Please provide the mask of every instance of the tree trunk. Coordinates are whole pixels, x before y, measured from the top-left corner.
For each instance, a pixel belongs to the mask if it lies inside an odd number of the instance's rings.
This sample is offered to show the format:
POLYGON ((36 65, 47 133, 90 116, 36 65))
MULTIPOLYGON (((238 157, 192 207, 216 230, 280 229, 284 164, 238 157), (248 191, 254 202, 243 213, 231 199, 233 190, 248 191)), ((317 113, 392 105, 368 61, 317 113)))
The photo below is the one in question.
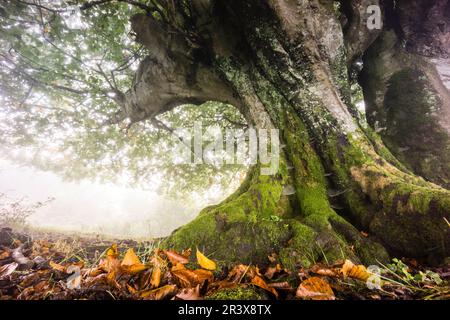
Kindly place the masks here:
POLYGON ((139 70, 134 86, 127 95, 127 117, 139 120, 154 116, 187 101, 198 103, 214 100, 231 103, 243 113, 255 128, 278 128, 283 145, 279 171, 274 175, 261 175, 259 164, 251 169, 246 180, 234 194, 220 204, 204 209, 195 220, 177 230, 163 244, 180 249, 197 246, 218 259, 228 262, 264 263, 268 254, 276 252, 286 267, 307 266, 319 261, 331 262, 345 258, 366 263, 387 260, 388 252, 412 257, 442 259, 450 253, 449 229, 444 218, 450 220, 450 192, 411 173, 390 153, 376 133, 361 126, 351 104, 347 65, 375 39, 379 32, 358 43, 346 44, 335 1, 308 1, 272 0, 267 2, 257 1, 194 1, 171 13, 191 32, 184 33, 161 27, 157 19, 143 15, 134 16, 132 23, 139 41, 148 47, 150 56, 139 70), (283 191, 292 187, 296 191, 289 196, 283 191))
POLYGON ((367 116, 370 124, 380 135, 393 154, 415 173, 448 189, 450 184, 450 87, 448 67, 450 63, 450 2, 446 0, 436 1, 399 1, 394 13, 392 7, 386 6, 387 26, 380 36, 366 52, 364 58, 364 67, 361 77, 367 108, 367 116))

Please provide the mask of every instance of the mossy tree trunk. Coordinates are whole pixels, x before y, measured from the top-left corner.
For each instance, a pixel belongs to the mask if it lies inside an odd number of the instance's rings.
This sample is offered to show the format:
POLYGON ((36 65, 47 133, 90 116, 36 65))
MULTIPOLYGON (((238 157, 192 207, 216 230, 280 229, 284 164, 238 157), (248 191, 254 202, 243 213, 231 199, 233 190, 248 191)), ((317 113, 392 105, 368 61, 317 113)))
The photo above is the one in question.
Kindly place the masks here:
MULTIPOLYGON (((175 231, 163 244, 179 249, 198 246, 218 260, 229 262, 264 263, 268 254, 276 252, 287 267, 306 266, 318 261, 332 262, 344 258, 370 263, 388 258, 388 252, 410 256, 444 258, 450 253, 449 230, 444 218, 450 220, 450 192, 411 173, 390 153, 376 133, 360 124, 351 101, 347 65, 358 51, 364 52, 373 39, 350 44, 346 43, 335 1, 218 1, 181 2, 171 13, 176 26, 165 26, 157 19, 144 15, 133 17, 133 26, 139 41, 149 48, 150 56, 140 67, 134 86, 124 99, 124 114, 136 121, 152 117, 185 102, 201 103, 209 99, 230 103, 237 107, 255 128, 278 128, 283 145, 279 171, 274 175, 260 175, 259 164, 253 168, 239 190, 220 204, 204 209, 195 220, 175 231), (288 195, 282 191, 293 187, 295 193, 288 195), (190 32, 180 32, 181 26, 190 32)), ((377 33, 368 38, 376 38, 377 33)))
POLYGON ((364 66, 361 77, 367 109, 367 117, 370 124, 381 136, 386 144, 396 157, 402 161, 412 171, 430 181, 445 187, 450 188, 450 87, 448 66, 450 62, 450 1, 440 0, 436 1, 399 1, 394 12, 391 6, 386 7, 386 25, 384 30, 375 42, 369 47, 364 56, 364 66))

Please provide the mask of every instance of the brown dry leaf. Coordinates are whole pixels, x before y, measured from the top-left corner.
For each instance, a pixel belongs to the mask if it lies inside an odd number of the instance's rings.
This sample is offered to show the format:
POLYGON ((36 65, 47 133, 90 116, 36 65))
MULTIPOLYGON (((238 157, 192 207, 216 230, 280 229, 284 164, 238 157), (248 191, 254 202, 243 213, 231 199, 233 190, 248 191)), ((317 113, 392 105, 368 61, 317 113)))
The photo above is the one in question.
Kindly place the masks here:
POLYGON ((272 287, 268 286, 266 282, 259 276, 256 276, 252 278, 251 282, 252 284, 261 288, 275 295, 276 298, 278 298, 278 292, 272 287))
POLYGON ((52 261, 50 261, 49 264, 51 268, 57 271, 64 273, 66 273, 67 267, 52 261))
POLYGON ((285 290, 290 291, 295 289, 286 281, 282 282, 280 282, 270 283, 267 285, 278 290, 285 290))
POLYGON ((333 277, 337 277, 338 275, 338 274, 335 269, 332 269, 319 264, 317 265, 313 265, 315 266, 311 267, 311 272, 312 272, 319 275, 333 277))
POLYGON ((356 279, 364 281, 366 281, 371 275, 367 270, 365 266, 361 265, 354 265, 350 260, 346 260, 341 269, 342 274, 346 277, 350 277, 356 279))
POLYGON ((150 284, 152 288, 156 288, 159 287, 161 280, 161 270, 159 267, 155 267, 152 272, 152 274, 150 284))
POLYGON ((198 285, 194 288, 186 288, 181 290, 175 297, 179 299, 186 300, 202 300, 202 298, 200 296, 200 285, 198 285))
POLYGON ((108 273, 106 277, 107 283, 114 287, 118 289, 121 289, 121 285, 117 282, 116 277, 116 271, 112 271, 108 273))
POLYGON ((13 262, 12 263, 4 265, 5 266, 0 267, 0 279, 3 279, 10 275, 17 269, 19 263, 13 262))
POLYGON ((195 270, 181 269, 179 270, 175 270, 171 272, 177 282, 181 288, 190 288, 194 287, 199 284, 202 285, 206 281, 212 282, 213 278, 213 273, 209 271, 199 269, 195 270))
POLYGON ((116 272, 120 270, 121 266, 120 267, 120 262, 116 257, 112 255, 108 255, 105 259, 100 261, 99 268, 101 269, 108 273, 113 271, 116 272))
POLYGON ((213 272, 201 269, 198 269, 193 271, 197 276, 197 282, 198 280, 199 284, 203 284, 206 281, 212 282, 214 278, 213 272))
POLYGON ((83 270, 84 274, 85 274, 89 277, 95 277, 103 273, 104 271, 100 268, 89 268, 91 269, 83 270))
POLYGON ((248 270, 249 266, 243 265, 244 264, 240 264, 235 266, 234 266, 232 270, 228 273, 227 280, 234 283, 239 283, 245 275, 245 274, 248 270))
POLYGON ((282 268, 280 264, 278 264, 274 267, 271 267, 267 268, 266 273, 265 271, 264 276, 268 279, 272 279, 276 273, 280 273, 278 272, 282 271, 282 268))
POLYGON ((2 260, 10 257, 10 252, 9 252, 5 250, 1 252, 0 255, 0 260, 2 260))
POLYGON ((168 296, 173 294, 177 292, 177 287, 174 285, 167 285, 156 289, 150 290, 145 291, 140 293, 140 296, 145 299, 156 300, 161 300, 168 296))
POLYGON ((335 300, 335 296, 328 282, 318 277, 312 277, 302 282, 298 288, 296 293, 296 297, 304 299, 319 300, 335 300))
POLYGON ((196 255, 198 263, 202 268, 209 270, 215 270, 217 266, 216 267, 216 263, 208 258, 202 253, 197 249, 196 255))
POLYGON ((178 254, 177 252, 169 250, 163 250, 163 252, 168 258, 172 265, 176 265, 180 263, 181 264, 185 264, 189 263, 189 259, 186 256, 178 254))

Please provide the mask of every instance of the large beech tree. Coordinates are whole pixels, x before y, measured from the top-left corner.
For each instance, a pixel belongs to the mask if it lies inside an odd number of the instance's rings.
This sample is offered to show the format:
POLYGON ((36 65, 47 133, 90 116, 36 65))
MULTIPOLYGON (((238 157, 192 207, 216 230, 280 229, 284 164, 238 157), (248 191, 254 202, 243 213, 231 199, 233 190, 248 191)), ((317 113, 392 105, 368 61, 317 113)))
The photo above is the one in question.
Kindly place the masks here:
POLYGON ((367 263, 386 260, 390 254, 441 261, 450 254, 450 206, 449 177, 450 155, 449 136, 448 61, 450 34, 450 1, 444 0, 356 0, 352 1, 308 0, 227 1, 223 0, 161 1, 104 1, 86 2, 80 6, 84 10, 119 2, 127 3, 142 11, 131 16, 131 25, 138 43, 147 48, 147 56, 141 61, 129 90, 115 90, 114 99, 120 109, 106 121, 111 124, 127 121, 132 124, 151 120, 183 104, 202 104, 208 101, 225 103, 237 109, 252 127, 263 129, 279 129, 282 146, 279 172, 273 175, 260 175, 260 164, 252 167, 240 188, 222 203, 204 209, 193 221, 177 230, 162 243, 178 249, 199 246, 219 260, 263 263, 269 253, 276 252, 286 266, 307 266, 316 261, 332 262, 338 259, 349 258, 367 263), (361 85, 367 110, 367 123, 356 109, 352 95, 357 82, 361 85), (380 29, 368 29, 369 5, 377 5, 381 10, 383 23, 380 29))

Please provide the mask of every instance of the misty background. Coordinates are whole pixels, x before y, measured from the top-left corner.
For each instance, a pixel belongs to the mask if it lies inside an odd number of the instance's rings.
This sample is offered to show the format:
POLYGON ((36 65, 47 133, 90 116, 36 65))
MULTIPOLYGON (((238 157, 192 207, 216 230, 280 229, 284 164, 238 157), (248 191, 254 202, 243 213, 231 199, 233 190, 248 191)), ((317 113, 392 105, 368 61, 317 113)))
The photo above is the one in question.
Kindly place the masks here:
POLYGON ((79 182, 69 182, 50 172, 46 172, 13 163, 12 160, 0 159, 0 192, 14 198, 26 197, 29 202, 44 201, 49 197, 56 198, 47 205, 37 210, 28 220, 31 227, 47 231, 63 231, 89 233, 96 233, 118 237, 141 238, 161 237, 169 234, 175 229, 193 219, 198 213, 200 209, 209 203, 213 203, 221 199, 212 196, 208 199, 198 199, 188 203, 185 199, 175 200, 160 196, 153 192, 146 190, 135 189, 117 185, 96 183, 88 180, 83 180, 79 182))

